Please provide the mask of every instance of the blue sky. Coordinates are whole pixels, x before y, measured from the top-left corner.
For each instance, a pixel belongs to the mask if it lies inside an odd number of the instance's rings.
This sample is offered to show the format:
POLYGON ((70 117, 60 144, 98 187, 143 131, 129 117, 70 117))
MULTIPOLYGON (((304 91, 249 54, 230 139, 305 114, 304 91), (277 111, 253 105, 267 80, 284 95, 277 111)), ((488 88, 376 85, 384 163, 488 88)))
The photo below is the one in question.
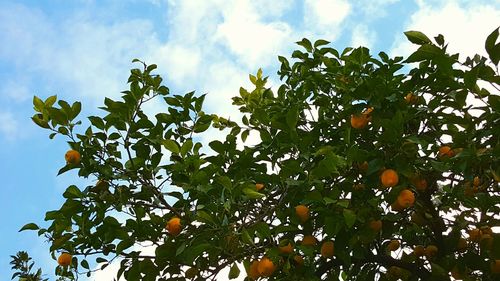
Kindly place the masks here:
MULTIPOLYGON (((192 0, 73 0, 26 1, 0 0, 0 176, 2 183, 0 190, 0 276, 10 278, 9 256, 19 250, 28 250, 48 275, 52 274, 55 263, 50 257, 47 244, 33 232, 17 233, 18 229, 27 222, 43 223, 44 212, 61 207, 63 190, 72 183, 84 184, 73 172, 56 178, 57 171, 64 163, 64 154, 68 147, 61 137, 50 142, 47 133, 34 125, 29 118, 33 114, 31 101, 34 94, 44 98, 55 93, 61 98, 71 101, 80 100, 83 104, 82 117, 99 113, 96 109, 106 96, 116 97, 127 87, 126 82, 133 58, 139 58, 149 63, 156 63, 171 92, 179 94, 194 90, 201 94, 208 93, 206 101, 207 111, 237 118, 237 110, 230 104, 230 97, 237 95, 240 86, 248 86, 248 74, 262 67, 274 86, 280 84, 276 75, 278 67, 277 55, 289 56, 295 47, 294 43, 304 37, 329 40, 335 48, 364 45, 370 48, 375 54, 382 50, 394 55, 408 55, 415 47, 405 42, 403 32, 407 30, 420 30, 433 37, 441 32, 449 42, 451 51, 472 55, 477 52, 484 54, 484 39, 500 22, 500 1, 398 0, 309 0, 303 1, 267 0, 192 0)), ((108 280, 111 272, 98 274, 95 280, 108 280)), ((154 105, 150 110, 162 110, 154 105)), ((217 136, 208 134, 207 139, 217 136)))

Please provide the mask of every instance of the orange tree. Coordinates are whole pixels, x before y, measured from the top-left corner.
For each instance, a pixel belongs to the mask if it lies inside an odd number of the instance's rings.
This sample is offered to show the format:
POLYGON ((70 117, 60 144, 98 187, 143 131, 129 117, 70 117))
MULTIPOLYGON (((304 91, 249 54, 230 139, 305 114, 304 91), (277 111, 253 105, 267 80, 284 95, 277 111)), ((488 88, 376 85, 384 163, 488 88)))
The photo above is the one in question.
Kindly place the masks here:
POLYGON ((22 228, 34 230, 49 240, 54 258, 66 252, 57 269, 57 274, 70 276, 104 268, 115 259, 120 265, 117 275, 129 280, 215 280, 222 269, 229 268, 229 279, 244 275, 247 280, 446 280, 452 276, 469 280, 498 280, 500 269, 500 234, 493 228, 499 225, 500 200, 499 169, 500 104, 498 66, 500 55, 497 28, 485 41, 488 58, 477 55, 460 62, 458 54, 449 54, 442 34, 432 39, 419 32, 409 31, 404 35, 419 48, 407 58, 389 56, 382 51, 376 59, 363 47, 338 52, 322 39, 313 43, 306 39, 297 43, 302 48, 293 52, 291 61, 279 56, 281 84, 275 93, 268 87, 261 71, 249 77, 255 89, 242 89, 233 102, 243 114, 241 123, 203 112, 204 95, 172 95, 151 66, 136 60, 142 67, 131 70, 128 88, 120 100, 104 99, 105 117, 89 116, 90 126, 79 133, 75 130, 81 103, 70 104, 53 96, 44 100, 34 97, 34 123, 51 131, 51 138, 58 134, 66 136, 71 150, 66 155, 67 163, 59 173, 75 169, 80 177, 94 179, 96 183, 86 186, 69 186, 63 195, 67 199, 60 209, 46 213, 47 228, 31 223, 22 228), (165 111, 152 116, 142 107, 153 98, 165 101, 165 111), (227 133, 222 141, 200 142, 201 135, 208 139, 211 126, 227 133), (256 145, 243 145, 250 133, 257 133, 261 140, 256 145))

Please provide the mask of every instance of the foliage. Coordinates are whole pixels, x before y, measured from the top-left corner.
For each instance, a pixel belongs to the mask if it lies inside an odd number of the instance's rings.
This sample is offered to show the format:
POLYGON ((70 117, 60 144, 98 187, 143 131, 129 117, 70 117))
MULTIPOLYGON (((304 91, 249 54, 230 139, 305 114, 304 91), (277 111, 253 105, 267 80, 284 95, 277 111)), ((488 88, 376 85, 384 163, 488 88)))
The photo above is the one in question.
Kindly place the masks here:
POLYGON ((432 39, 417 31, 405 32, 408 39, 420 47, 407 58, 390 57, 382 51, 374 58, 366 47, 348 48, 340 53, 322 39, 313 43, 306 39, 297 43, 302 48, 293 52, 291 61, 280 56, 281 67, 278 73, 283 83, 275 93, 266 86, 267 79, 260 70, 249 78, 255 89, 242 89, 233 102, 244 115, 240 124, 203 111, 204 95, 173 95, 162 83, 161 77, 153 73, 156 66, 139 62, 143 68, 132 69, 128 81, 131 87, 124 92, 121 100, 104 99, 105 117, 89 116, 90 126, 80 133, 75 130, 81 105, 77 102, 70 104, 53 96, 43 101, 35 96, 33 122, 51 131, 51 138, 58 134, 68 137, 69 146, 81 154, 81 162, 65 165, 59 173, 75 169, 80 177, 95 179, 97 183, 83 187, 69 186, 63 195, 67 199, 59 210, 47 211, 48 228, 29 223, 23 229, 37 230, 51 242, 51 252, 66 251, 74 255, 71 270, 91 274, 94 261, 103 269, 116 259, 120 264, 118 275, 130 280, 214 280, 221 269, 230 268, 229 279, 249 272, 251 277, 275 280, 447 280, 452 271, 472 280, 495 280, 491 262, 500 259, 500 234, 492 232, 491 227, 500 226, 499 154, 500 110, 498 63, 500 55, 497 28, 486 40, 487 59, 478 55, 460 62, 458 54, 449 54, 442 34, 432 39), (144 111, 144 105, 154 99, 165 101, 165 111, 152 116, 144 111), (209 150, 200 139, 213 138, 210 126, 227 133, 225 139, 208 142, 209 150), (385 169, 392 169, 387 186, 382 186, 379 176, 385 169), (259 135, 260 141, 254 145, 241 145, 252 134, 259 135), (177 221, 166 229, 167 222, 175 217, 180 219, 180 234, 177 221), (352 116, 362 118, 355 129, 351 125, 352 116), (297 216, 295 206, 304 205, 302 216, 297 216), (468 231, 480 233, 479 239, 470 239, 468 231), (457 247, 463 239, 467 239, 465 246, 457 247), (321 257, 322 241, 328 241, 323 250, 321 257), (302 237, 310 241, 301 245, 302 237))
POLYGON ((20 281, 46 281, 49 279, 42 279, 42 270, 37 268, 36 272, 31 272, 35 264, 29 256, 27 252, 20 251, 14 256, 10 256, 12 260, 10 263, 12 265, 11 269, 15 271, 11 279, 18 277, 20 281))

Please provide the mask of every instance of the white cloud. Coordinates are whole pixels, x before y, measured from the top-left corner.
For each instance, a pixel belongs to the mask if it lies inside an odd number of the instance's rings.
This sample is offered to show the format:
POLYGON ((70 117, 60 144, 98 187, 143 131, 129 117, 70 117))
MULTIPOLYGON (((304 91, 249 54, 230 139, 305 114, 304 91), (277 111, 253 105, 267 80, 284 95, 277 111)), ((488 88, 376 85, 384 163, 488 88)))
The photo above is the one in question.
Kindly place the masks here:
POLYGON ((13 141, 17 139, 22 136, 20 129, 21 127, 19 122, 15 119, 13 114, 9 112, 4 112, 0 111, 0 136, 8 141, 13 141))
POLYGON ((69 15, 64 22, 54 25, 42 12, 19 5, 9 7, 0 13, 1 18, 0 27, 4 42, 11 42, 0 46, 0 58, 7 59, 27 72, 44 82, 45 91, 49 91, 46 95, 55 93, 65 96, 90 97, 92 101, 101 103, 104 96, 117 96, 124 88, 131 60, 136 57, 143 57, 157 48, 158 44, 151 22, 144 20, 130 20, 109 25, 89 19, 89 15, 81 14, 69 15))
POLYGON ((29 99, 33 94, 29 88, 27 79, 21 78, 16 79, 18 80, 10 80, 4 81, 0 88, 0 97, 5 97, 16 102, 23 102, 29 99))
POLYGON ((159 48, 153 56, 149 60, 158 65, 161 72, 166 73, 165 77, 178 86, 184 86, 190 83, 198 77, 201 66, 201 54, 198 49, 173 43, 167 43, 159 48))
POLYGON ((358 8, 359 9, 357 10, 362 12, 364 16, 368 17, 370 19, 381 18, 387 16, 389 11, 390 11, 387 6, 396 3, 400 1, 401 0, 363 0, 361 1, 357 1, 356 4, 358 8))
MULTIPOLYGON (((430 1, 418 0, 419 9, 411 17, 408 24, 406 25, 405 30, 415 30, 422 31, 431 38, 436 36, 441 33, 449 44, 448 51, 452 53, 460 53, 466 56, 472 56, 477 53, 485 55, 484 44, 485 39, 494 28, 498 26, 498 20, 500 17, 500 10, 498 6, 483 4, 484 5, 474 4, 461 4, 454 1, 449 1, 441 2, 440 5, 434 5, 430 1)), ((391 53, 395 55, 408 55, 417 47, 404 40, 397 40, 391 53)))
POLYGON ((305 0, 305 22, 310 21, 316 24, 318 24, 324 27, 333 26, 337 26, 341 24, 351 11, 351 6, 348 1, 344 0, 305 0))
POLYGON ((288 42, 291 31, 290 27, 284 22, 277 21, 266 23, 261 21, 255 6, 249 1, 237 1, 232 5, 228 5, 223 12, 224 20, 217 28, 215 38, 224 44, 228 46, 231 51, 238 56, 238 60, 250 67, 256 67, 260 66, 265 67, 271 65, 273 57, 285 48, 288 42))
POLYGON ((364 24, 357 24, 352 31, 351 44, 352 47, 356 47, 363 46, 371 49, 376 39, 376 33, 368 28, 369 27, 364 24))

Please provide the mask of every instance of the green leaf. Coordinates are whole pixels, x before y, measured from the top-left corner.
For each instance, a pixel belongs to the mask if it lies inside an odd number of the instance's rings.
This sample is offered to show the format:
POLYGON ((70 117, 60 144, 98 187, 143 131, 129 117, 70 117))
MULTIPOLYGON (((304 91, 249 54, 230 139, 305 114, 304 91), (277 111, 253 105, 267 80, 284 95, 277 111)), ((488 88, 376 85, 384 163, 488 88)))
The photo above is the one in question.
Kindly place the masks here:
POLYGON ((42 112, 45 107, 45 105, 43 101, 39 98, 36 96, 34 96, 33 99, 33 103, 35 111, 40 112, 42 112))
POLYGON ((264 222, 260 222, 256 224, 255 223, 254 227, 259 237, 264 238, 270 237, 271 235, 271 230, 268 224, 264 222))
POLYGON ((408 63, 415 62, 419 62, 425 60, 431 60, 435 58, 443 55, 443 51, 439 48, 433 45, 425 44, 427 45, 422 45, 419 49, 409 56, 409 57, 404 61, 408 63))
POLYGON ((355 224, 356 218, 356 213, 353 211, 348 209, 344 209, 343 212, 344 219, 346 224, 348 228, 350 228, 355 224))
POLYGON ((240 270, 236 263, 234 263, 232 267, 230 269, 228 276, 229 279, 234 279, 238 278, 240 274, 240 270))
POLYGON ((123 240, 119 243, 118 244, 116 248, 116 253, 119 254, 123 252, 125 250, 133 246, 134 244, 134 240, 132 239, 126 239, 128 240, 123 240))
POLYGON ((252 188, 247 187, 242 190, 245 195, 252 199, 259 199, 265 197, 265 195, 261 193, 257 192, 254 188, 252 188))
POLYGON ((163 146, 170 151, 175 154, 179 154, 180 152, 180 148, 178 143, 174 140, 170 139, 167 139, 162 141, 163 146))
POLYGON ((36 115, 32 117, 31 116, 32 121, 39 126, 43 128, 49 129, 50 127, 47 121, 40 119, 40 117, 36 115))
POLYGON ((39 228, 39 226, 37 224, 33 223, 29 223, 25 225, 18 231, 20 232, 26 230, 38 230, 39 228))
POLYGON ((485 42, 485 48, 488 54, 491 61, 496 65, 499 63, 500 59, 500 42, 498 45, 496 42, 499 36, 499 28, 497 27, 487 38, 485 42))
POLYGON ((191 152, 191 150, 193 146, 193 141, 190 139, 189 139, 185 141, 180 150, 181 156, 185 157, 190 150, 191 152))
POLYGON ((68 198, 82 198, 83 196, 82 192, 74 185, 70 185, 63 194, 63 197, 68 198))
POLYGON ((209 143, 209 145, 214 151, 219 153, 220 154, 224 153, 226 149, 226 146, 221 142, 216 140, 209 143))
POLYGON ((291 107, 293 108, 289 109, 286 115, 286 121, 288 126, 293 130, 295 130, 299 117, 298 107, 291 107))
POLYGON ((318 40, 314 43, 314 47, 317 48, 317 47, 329 44, 331 42, 324 40, 320 39, 318 40))
POLYGON ((55 95, 51 96, 50 96, 45 100, 44 105, 45 103, 45 107, 52 107, 52 105, 56 102, 57 98, 57 96, 55 95))
POLYGON ((431 43, 431 41, 424 33, 417 31, 406 31, 404 33, 410 42, 411 42, 418 45, 429 44, 431 43))

